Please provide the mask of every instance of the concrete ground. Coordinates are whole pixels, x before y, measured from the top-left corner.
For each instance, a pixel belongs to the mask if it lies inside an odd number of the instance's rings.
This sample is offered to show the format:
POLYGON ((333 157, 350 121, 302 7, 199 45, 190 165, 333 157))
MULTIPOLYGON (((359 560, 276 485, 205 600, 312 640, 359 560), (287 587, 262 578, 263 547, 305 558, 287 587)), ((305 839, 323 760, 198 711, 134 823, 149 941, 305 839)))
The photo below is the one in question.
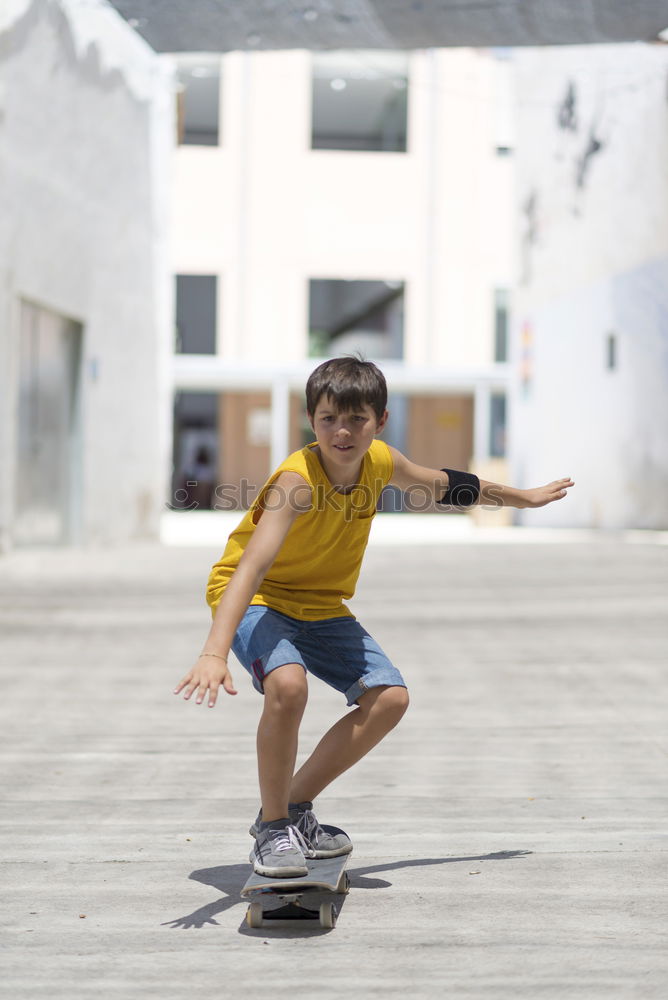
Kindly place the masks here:
MULTIPOLYGON (((241 693, 210 710, 174 697, 171 690, 198 653, 210 622, 202 588, 221 547, 135 547, 103 552, 23 551, 0 559, 3 800, 0 817, 3 946, 0 993, 9 1000, 52 998, 404 997, 419 998, 664 998, 668 991, 668 821, 666 770, 668 745, 668 550, 665 535, 566 535, 516 545, 518 532, 499 533, 492 545, 475 537, 413 546, 376 542, 369 550, 353 609, 401 668, 411 687, 412 705, 400 727, 375 752, 320 797, 318 816, 347 828, 354 841, 351 890, 334 929, 249 930, 238 893, 247 873, 248 825, 257 810, 254 731, 261 702, 238 665, 235 674, 241 693)), ((313 681, 301 743, 304 753, 343 709, 339 696, 313 681)))

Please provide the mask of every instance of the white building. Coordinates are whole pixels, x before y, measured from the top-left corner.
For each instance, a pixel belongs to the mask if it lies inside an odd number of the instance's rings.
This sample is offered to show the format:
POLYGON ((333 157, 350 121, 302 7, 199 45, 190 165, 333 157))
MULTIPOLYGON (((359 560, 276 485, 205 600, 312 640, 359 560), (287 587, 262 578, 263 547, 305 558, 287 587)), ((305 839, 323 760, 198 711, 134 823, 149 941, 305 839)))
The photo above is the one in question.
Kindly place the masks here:
POLYGON ((0 7, 0 451, 3 473, 0 479, 0 551, 17 544, 110 543, 133 537, 157 536, 160 512, 164 504, 169 461, 168 416, 171 405, 167 370, 170 346, 172 286, 166 256, 167 191, 174 129, 172 89, 161 60, 107 4, 69 0, 6 0, 0 7))
POLYGON ((19 543, 110 543, 133 537, 157 537, 163 505, 203 506, 212 482, 258 486, 272 465, 303 441, 302 385, 318 358, 360 347, 386 370, 392 394, 388 439, 424 463, 461 467, 526 488, 568 473, 578 482, 567 503, 517 516, 523 523, 665 527, 668 484, 665 438, 667 365, 666 48, 646 45, 499 52, 473 50, 319 53, 299 51, 158 57, 104 2, 13 0, 0 8, 0 314, 0 551, 19 543), (511 468, 505 464, 506 391, 509 385, 511 468), (506 341, 510 295, 515 287, 513 337, 506 341), (516 80, 519 133, 513 131, 512 78, 516 80))
POLYGON ((668 47, 639 44, 515 50, 518 100, 518 211, 521 258, 513 327, 514 388, 510 434, 512 479, 526 485, 569 474, 577 482, 566 503, 520 514, 522 523, 617 528, 631 527, 668 528, 668 204, 668 47))
POLYGON ((511 64, 502 51, 434 50, 417 52, 243 52, 176 56, 181 84, 181 144, 177 150, 172 213, 172 267, 176 276, 179 349, 173 370, 177 398, 174 490, 188 507, 200 501, 185 485, 195 474, 194 457, 204 447, 211 457, 218 441, 217 481, 236 483, 244 475, 259 486, 273 464, 302 442, 302 387, 317 358, 360 348, 385 369, 393 395, 387 438, 419 461, 504 475, 505 390, 508 379, 505 333, 509 291, 515 281, 511 64))

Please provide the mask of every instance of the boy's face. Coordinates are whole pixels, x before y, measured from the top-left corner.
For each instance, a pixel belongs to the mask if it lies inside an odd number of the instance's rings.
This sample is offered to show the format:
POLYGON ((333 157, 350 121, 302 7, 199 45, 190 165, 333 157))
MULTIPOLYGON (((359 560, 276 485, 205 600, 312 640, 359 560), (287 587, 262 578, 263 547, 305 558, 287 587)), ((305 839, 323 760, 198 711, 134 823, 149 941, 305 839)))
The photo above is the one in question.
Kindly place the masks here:
POLYGON ((387 411, 378 419, 372 407, 366 404, 360 408, 345 412, 338 412, 333 404, 325 396, 317 403, 314 414, 310 414, 309 418, 323 455, 335 464, 353 465, 361 460, 371 444, 375 436, 385 425, 387 418, 387 411))

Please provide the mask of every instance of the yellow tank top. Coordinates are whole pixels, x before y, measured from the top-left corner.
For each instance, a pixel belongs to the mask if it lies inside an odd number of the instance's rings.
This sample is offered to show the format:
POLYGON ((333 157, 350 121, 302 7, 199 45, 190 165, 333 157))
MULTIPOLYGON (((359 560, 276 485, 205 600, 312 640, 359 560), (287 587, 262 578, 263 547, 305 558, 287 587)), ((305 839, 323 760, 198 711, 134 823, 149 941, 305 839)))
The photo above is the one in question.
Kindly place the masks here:
POLYGON ((329 481, 312 444, 289 456, 269 478, 239 525, 230 535, 223 556, 212 568, 207 587, 207 601, 213 614, 261 515, 263 497, 270 484, 284 471, 297 472, 312 488, 312 509, 296 518, 289 531, 276 559, 250 603, 266 606, 295 618, 308 621, 345 616, 354 617, 342 601, 353 596, 380 493, 390 480, 394 462, 384 441, 374 440, 364 457, 358 483, 349 493, 338 493, 329 481))

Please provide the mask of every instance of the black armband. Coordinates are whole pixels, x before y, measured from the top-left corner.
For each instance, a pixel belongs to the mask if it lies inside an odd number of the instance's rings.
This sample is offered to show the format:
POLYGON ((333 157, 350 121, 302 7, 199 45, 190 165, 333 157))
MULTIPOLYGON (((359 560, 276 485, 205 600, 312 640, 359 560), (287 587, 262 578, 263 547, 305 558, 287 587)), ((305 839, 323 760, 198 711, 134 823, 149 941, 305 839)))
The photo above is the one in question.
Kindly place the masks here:
POLYGON ((443 505, 448 505, 460 508, 466 508, 477 503, 480 496, 480 480, 475 474, 449 469, 441 469, 449 476, 449 486, 442 498, 436 502, 443 505))

